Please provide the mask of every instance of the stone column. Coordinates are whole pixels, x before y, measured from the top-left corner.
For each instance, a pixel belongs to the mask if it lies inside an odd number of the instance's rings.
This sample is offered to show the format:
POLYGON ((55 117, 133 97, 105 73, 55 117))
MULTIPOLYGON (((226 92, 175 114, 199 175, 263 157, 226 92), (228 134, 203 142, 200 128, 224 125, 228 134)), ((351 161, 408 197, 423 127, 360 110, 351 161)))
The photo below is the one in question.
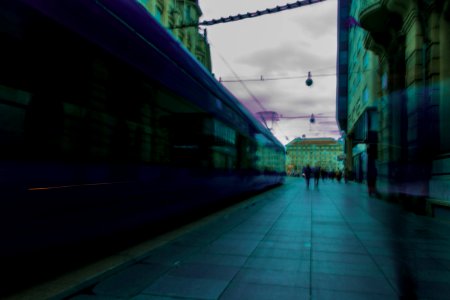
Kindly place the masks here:
POLYGON ((405 120, 407 128, 406 153, 407 157, 404 176, 404 193, 410 196, 422 197, 428 195, 428 183, 430 171, 430 165, 431 157, 428 153, 431 139, 430 137, 432 124, 430 117, 429 77, 428 54, 431 42, 428 22, 429 18, 429 12, 423 7, 418 7, 414 5, 410 5, 410 9, 407 14, 403 17, 404 21, 402 30, 406 35, 406 43, 405 60, 406 68, 405 79, 407 115, 405 120))
POLYGON ((440 79, 437 85, 438 89, 433 90, 438 94, 439 104, 439 136, 439 153, 433 161, 432 176, 430 184, 430 197, 436 199, 444 201, 450 204, 450 116, 450 12, 450 1, 446 0, 445 4, 439 19, 439 51, 440 55, 439 62, 440 79))
MULTIPOLYGON (((440 122, 440 130, 441 142, 440 147, 441 153, 450 153, 450 123, 449 119, 450 113, 450 16, 446 19, 443 14, 440 19, 439 35, 440 43, 439 42, 440 59, 439 63, 441 78, 439 86, 440 122)), ((450 1, 447 1, 447 9, 450 10, 450 1)))

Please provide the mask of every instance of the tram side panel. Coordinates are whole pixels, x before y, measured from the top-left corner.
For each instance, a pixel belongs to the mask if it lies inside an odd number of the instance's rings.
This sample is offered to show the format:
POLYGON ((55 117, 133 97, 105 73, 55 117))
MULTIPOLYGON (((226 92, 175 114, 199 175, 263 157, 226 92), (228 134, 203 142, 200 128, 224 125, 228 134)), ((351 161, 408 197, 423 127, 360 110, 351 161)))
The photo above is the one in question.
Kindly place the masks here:
POLYGON ((252 135, 239 133, 229 124, 191 103, 105 51, 49 20, 33 14, 16 15, 6 7, 2 12, 9 17, 2 19, 2 44, 0 61, 7 67, 0 69, 0 121, 6 126, 1 126, 1 148, 2 222, 6 247, 2 248, 3 257, 20 255, 109 236, 113 234, 165 221, 169 218, 186 214, 224 196, 232 196, 239 192, 258 189, 267 184, 256 166, 256 143, 252 135), (184 133, 198 143, 200 152, 192 156, 178 142, 184 133), (183 122, 183 116, 204 116, 183 122), (218 132, 208 131, 208 126, 216 126, 218 132), (199 128, 189 128, 198 121, 199 128), (168 119, 177 120, 167 124, 168 119))

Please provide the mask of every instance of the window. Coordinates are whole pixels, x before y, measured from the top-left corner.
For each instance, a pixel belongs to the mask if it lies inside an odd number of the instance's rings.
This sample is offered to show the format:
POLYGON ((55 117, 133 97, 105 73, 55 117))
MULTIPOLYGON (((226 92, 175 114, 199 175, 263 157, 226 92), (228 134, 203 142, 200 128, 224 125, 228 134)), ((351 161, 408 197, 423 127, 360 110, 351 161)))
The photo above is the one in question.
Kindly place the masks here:
POLYGON ((367 69, 369 65, 369 55, 370 55, 368 51, 367 51, 364 53, 363 62, 364 69, 367 69))
POLYGON ((369 98, 369 92, 367 87, 365 87, 363 93, 363 99, 362 99, 364 104, 366 104, 368 102, 369 98))
POLYGON ((190 22, 191 20, 190 11, 190 7, 187 5, 185 5, 184 10, 184 18, 186 22, 190 22))
POLYGON ((162 22, 163 9, 161 7, 157 6, 155 14, 155 17, 161 24, 162 22))

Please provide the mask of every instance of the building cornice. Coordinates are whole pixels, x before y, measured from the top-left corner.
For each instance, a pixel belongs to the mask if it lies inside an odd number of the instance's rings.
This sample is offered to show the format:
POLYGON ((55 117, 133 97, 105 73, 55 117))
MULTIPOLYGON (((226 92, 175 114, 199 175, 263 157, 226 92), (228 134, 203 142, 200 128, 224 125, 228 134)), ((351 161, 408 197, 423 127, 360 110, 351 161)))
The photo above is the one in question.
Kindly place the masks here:
POLYGON ((386 7, 387 7, 389 11, 398 13, 399 14, 400 14, 404 19, 411 9, 411 7, 415 1, 406 0, 387 0, 386 3, 386 7))
POLYGON ((443 13, 445 20, 450 22, 450 0, 447 0, 444 4, 443 9, 443 13))
POLYGON ((407 14, 403 16, 403 22, 402 31, 404 32, 408 32, 415 23, 417 19, 418 14, 418 10, 416 6, 415 5, 411 5, 409 10, 407 14))
POLYGON ((385 23, 379 22, 383 16, 387 14, 387 10, 385 6, 381 0, 362 0, 359 7, 358 14, 362 28, 368 31, 377 31, 384 30, 385 23))
POLYGON ((385 52, 383 51, 385 51, 383 46, 375 42, 375 41, 371 35, 369 34, 367 34, 364 39, 363 42, 364 47, 369 50, 380 56, 385 52))

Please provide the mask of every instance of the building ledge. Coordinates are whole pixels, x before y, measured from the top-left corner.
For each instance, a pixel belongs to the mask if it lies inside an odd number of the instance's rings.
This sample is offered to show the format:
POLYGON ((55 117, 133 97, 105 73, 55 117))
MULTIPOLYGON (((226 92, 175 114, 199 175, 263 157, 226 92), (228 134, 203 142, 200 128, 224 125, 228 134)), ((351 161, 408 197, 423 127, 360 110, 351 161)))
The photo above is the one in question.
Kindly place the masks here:
POLYGON ((387 30, 388 11, 382 0, 361 0, 361 6, 359 14, 359 17, 361 25, 364 29, 370 32, 381 32, 387 30))
POLYGON ((365 49, 367 49, 371 51, 380 56, 383 54, 384 50, 383 46, 379 44, 375 41, 371 35, 367 34, 364 39, 363 42, 365 49))
POLYGON ((432 198, 428 198, 427 200, 430 204, 438 206, 442 206, 450 208, 450 201, 438 199, 432 198))
POLYGON ((450 215, 450 201, 432 198, 427 198, 426 201, 426 214, 431 217, 435 217, 445 219, 449 219, 450 215))

